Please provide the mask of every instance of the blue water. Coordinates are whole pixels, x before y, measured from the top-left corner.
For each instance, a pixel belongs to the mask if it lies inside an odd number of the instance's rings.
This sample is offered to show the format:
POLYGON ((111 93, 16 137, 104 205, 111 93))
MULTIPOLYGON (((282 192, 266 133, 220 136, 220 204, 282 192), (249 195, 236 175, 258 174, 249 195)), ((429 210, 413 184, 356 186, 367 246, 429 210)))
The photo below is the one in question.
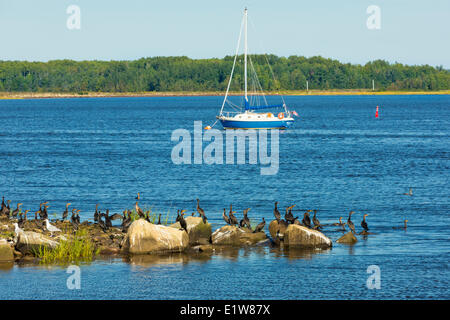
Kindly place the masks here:
MULTIPOLYGON (((97 98, 27 100, 0 100, 0 193, 15 204, 22 201, 24 209, 36 210, 43 199, 50 202, 50 217, 60 217, 66 202, 81 210, 81 219, 91 219, 96 203, 115 212, 133 206, 136 193, 141 192, 141 206, 172 214, 178 207, 193 211, 198 196, 214 229, 223 224, 222 209, 232 203, 240 218, 243 208, 251 207, 250 218, 256 223, 263 217, 272 221, 273 201, 279 201, 282 208, 295 203, 298 215, 305 209, 317 209, 321 223, 336 222, 339 216, 347 217, 349 210, 369 214, 367 221, 373 234, 352 246, 335 244, 331 250, 321 252, 285 251, 267 247, 248 248, 198 257, 179 255, 143 260, 99 259, 82 267, 81 290, 67 290, 65 268, 30 265, 4 266, 0 268, 0 299, 72 299, 322 299, 450 299, 449 169, 450 165, 450 96, 439 96, 346 96, 286 97, 286 103, 301 115, 293 127, 280 135, 279 173, 271 176, 260 175, 260 165, 174 165, 170 154, 175 143, 171 141, 172 131, 180 128, 193 131, 194 121, 202 119, 203 125, 212 124, 221 102, 222 97, 97 98), (366 285, 369 265, 379 265, 382 289, 368 289, 366 285), (407 231, 391 229, 402 224, 404 219, 409 219, 407 231), (375 106, 380 104, 380 119, 374 119, 375 106), (401 195, 411 187, 414 193, 412 197, 401 195)), ((342 235, 333 227, 326 227, 324 233, 334 241, 342 235)), ((354 214, 353 218, 358 232, 363 214, 354 214)))

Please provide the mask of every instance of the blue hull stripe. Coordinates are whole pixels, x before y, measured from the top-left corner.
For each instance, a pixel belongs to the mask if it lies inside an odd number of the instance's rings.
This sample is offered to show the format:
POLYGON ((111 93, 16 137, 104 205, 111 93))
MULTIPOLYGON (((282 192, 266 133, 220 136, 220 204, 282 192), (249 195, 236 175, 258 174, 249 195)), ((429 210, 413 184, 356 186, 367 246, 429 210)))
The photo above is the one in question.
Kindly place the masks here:
POLYGON ((222 126, 226 129, 273 129, 280 128, 282 129, 290 127, 294 121, 292 120, 267 121, 239 121, 225 120, 221 120, 222 126))

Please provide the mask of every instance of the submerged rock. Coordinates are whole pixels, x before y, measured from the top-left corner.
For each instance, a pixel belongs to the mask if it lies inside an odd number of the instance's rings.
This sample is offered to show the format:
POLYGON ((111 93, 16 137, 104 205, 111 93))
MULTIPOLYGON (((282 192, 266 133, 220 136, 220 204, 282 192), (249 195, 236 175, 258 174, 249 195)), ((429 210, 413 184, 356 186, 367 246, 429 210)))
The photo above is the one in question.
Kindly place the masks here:
POLYGON ((178 229, 166 226, 152 224, 143 219, 140 219, 133 222, 129 228, 127 234, 123 240, 122 247, 123 252, 134 254, 146 254, 168 252, 181 252, 189 245, 189 238, 187 233, 178 229))
POLYGON ((14 255, 13 250, 10 245, 6 240, 2 239, 0 239, 0 263, 9 262, 14 261, 14 255))
MULTIPOLYGON (((201 217, 195 217, 189 216, 185 218, 185 220, 187 225, 187 229, 189 237, 189 243, 192 247, 192 245, 205 244, 210 243, 212 231, 211 224, 207 222, 206 225, 203 221, 201 217)), ((177 222, 169 226, 173 228, 180 229, 181 227, 180 223, 177 222)))
POLYGON ((310 229, 306 227, 294 224, 290 224, 286 230, 284 234, 284 245, 290 247, 318 248, 328 248, 332 246, 332 241, 322 233, 319 231, 310 229))
POLYGON ((267 239, 266 233, 262 232, 252 233, 248 228, 239 228, 234 226, 226 225, 215 231, 211 236, 213 245, 226 245, 231 246, 252 245, 256 244, 267 239))
POLYGON ((36 232, 28 231, 20 232, 17 238, 16 246, 14 247, 23 254, 33 253, 37 251, 41 247, 45 247, 49 249, 53 249, 58 246, 58 242, 48 238, 42 234, 36 232))
POLYGON ((348 244, 353 244, 357 242, 358 241, 355 235, 351 232, 348 232, 345 234, 340 238, 336 241, 337 243, 348 244))

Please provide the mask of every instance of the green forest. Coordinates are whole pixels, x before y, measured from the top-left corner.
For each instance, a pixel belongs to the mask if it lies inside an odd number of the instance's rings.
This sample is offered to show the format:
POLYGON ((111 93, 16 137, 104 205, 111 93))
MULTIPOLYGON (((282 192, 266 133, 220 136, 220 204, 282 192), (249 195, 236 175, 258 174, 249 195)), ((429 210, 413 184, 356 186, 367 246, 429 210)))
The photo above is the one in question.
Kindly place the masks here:
MULTIPOLYGON (((0 92, 71 92, 75 93, 92 92, 135 92, 154 91, 158 92, 191 91, 225 91, 233 63, 234 56, 227 56, 221 59, 193 59, 186 57, 153 57, 130 61, 87 61, 57 60, 45 62, 0 61, 0 92)), ((305 90, 307 80, 311 89, 321 90, 340 89, 372 89, 372 78, 377 90, 419 90, 430 91, 450 89, 450 71, 440 67, 433 67, 428 65, 412 66, 378 60, 363 65, 345 64, 336 60, 319 57, 308 58, 299 56, 281 57, 273 55, 250 55, 251 62, 257 74, 262 87, 266 91, 289 90, 305 90)), ((231 90, 236 91, 242 89, 243 74, 242 63, 237 63, 234 79, 231 90)), ((238 56, 238 62, 242 62, 243 56, 238 56)))

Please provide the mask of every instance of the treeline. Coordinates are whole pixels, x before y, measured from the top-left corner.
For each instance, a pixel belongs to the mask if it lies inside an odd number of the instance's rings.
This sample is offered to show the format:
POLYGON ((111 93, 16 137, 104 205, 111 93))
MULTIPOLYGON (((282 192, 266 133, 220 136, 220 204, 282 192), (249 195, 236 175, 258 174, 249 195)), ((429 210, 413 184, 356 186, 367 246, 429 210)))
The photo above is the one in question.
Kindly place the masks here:
MULTIPOLYGON (((226 89, 234 57, 228 56, 222 59, 191 59, 187 57, 161 57, 143 58, 132 61, 85 61, 59 60, 44 62, 0 61, 0 91, 7 92, 133 92, 154 91, 222 91, 226 89)), ((392 64, 382 60, 377 60, 363 65, 343 64, 336 60, 314 57, 308 58, 296 56, 280 57, 273 55, 251 55, 250 59, 263 89, 267 91, 284 90, 304 90, 308 80, 310 89, 371 89, 373 78, 377 90, 450 90, 450 71, 441 67, 421 66, 409 66, 398 63, 392 64), (277 79, 274 79, 267 61, 268 61, 277 79)), ((242 63, 237 63, 235 75, 231 90, 238 90, 242 89, 243 73, 242 63)), ((242 62, 243 57, 239 56, 237 62, 242 62)))

